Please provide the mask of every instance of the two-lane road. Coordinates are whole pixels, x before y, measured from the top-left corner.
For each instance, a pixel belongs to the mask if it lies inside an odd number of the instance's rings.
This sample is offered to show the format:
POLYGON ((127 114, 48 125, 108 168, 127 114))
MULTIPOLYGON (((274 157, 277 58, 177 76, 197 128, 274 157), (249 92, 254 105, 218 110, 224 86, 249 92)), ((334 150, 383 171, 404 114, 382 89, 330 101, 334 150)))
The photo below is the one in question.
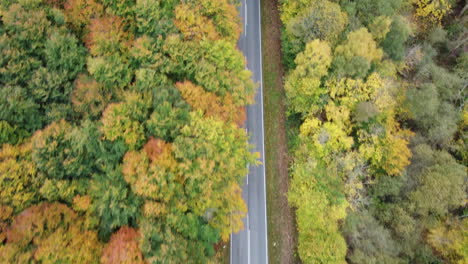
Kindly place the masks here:
POLYGON ((262 56, 261 47, 260 0, 241 0, 240 13, 243 23, 243 32, 238 43, 238 47, 242 51, 248 62, 247 67, 253 74, 253 81, 259 84, 255 97, 255 104, 247 106, 247 118, 246 127, 250 136, 249 143, 255 146, 254 151, 259 152, 261 156, 260 160, 262 164, 258 166, 251 166, 243 188, 243 195, 248 207, 248 212, 247 216, 244 220, 245 229, 239 233, 231 235, 231 264, 268 264, 268 257, 266 199, 265 170, 264 163, 264 137, 263 114, 262 56))

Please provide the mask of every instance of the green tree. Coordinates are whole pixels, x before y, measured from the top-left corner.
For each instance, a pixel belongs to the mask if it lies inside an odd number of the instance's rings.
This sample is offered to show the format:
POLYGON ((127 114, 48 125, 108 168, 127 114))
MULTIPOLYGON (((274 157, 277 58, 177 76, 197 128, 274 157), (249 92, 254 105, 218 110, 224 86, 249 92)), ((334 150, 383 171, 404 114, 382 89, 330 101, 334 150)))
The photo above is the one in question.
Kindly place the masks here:
POLYGON ((366 77, 370 69, 372 63, 376 63, 380 61, 383 55, 383 51, 378 47, 372 36, 365 27, 363 27, 348 34, 346 41, 342 44, 336 47, 334 54, 334 59, 333 64, 334 74, 340 77, 346 77, 346 76, 358 78, 362 78, 366 77))
POLYGON ((398 257, 399 254, 398 243, 393 239, 390 231, 383 226, 367 211, 358 211, 352 213, 347 216, 345 225, 343 229, 343 233, 346 238, 350 252, 347 257, 348 257, 351 263, 361 264, 382 263, 401 263, 404 261, 398 257))
POLYGON ((408 23, 402 16, 398 16, 394 18, 392 23, 390 27, 390 30, 381 44, 386 54, 391 58, 398 61, 404 59, 406 49, 405 44, 409 37, 410 31, 408 23))
POLYGON ((309 113, 313 113, 325 104, 324 96, 327 90, 322 86, 321 79, 322 77, 327 75, 328 69, 332 60, 331 50, 327 42, 325 42, 318 40, 314 40, 307 44, 304 52, 299 53, 295 61, 296 67, 286 78, 285 85, 285 89, 290 108, 295 112, 306 115, 309 113))
POLYGON ((110 104, 104 112, 101 120, 102 124, 101 130, 105 139, 112 141, 119 139, 123 139, 130 149, 137 149, 142 146, 145 139, 145 131, 142 122, 147 119, 149 108, 151 104, 151 97, 147 97, 142 94, 139 94, 130 92, 125 94, 125 101, 120 103, 110 104))
POLYGON ((131 226, 136 225, 136 220, 139 216, 139 210, 141 203, 140 199, 133 194, 125 181, 119 167, 115 169, 109 169, 106 172, 93 175, 92 182, 91 180, 89 193, 92 199, 91 210, 99 219, 99 234, 101 238, 108 239, 108 238, 112 232, 120 227, 127 225, 131 226))
POLYGON ((455 159, 448 153, 444 151, 432 150, 428 145, 419 145, 413 150, 416 157, 409 170, 411 179, 415 182, 415 186, 409 194, 409 199, 415 213, 422 216, 432 215, 439 216, 445 216, 449 211, 457 208, 463 205, 467 197, 465 190, 467 186, 466 180, 467 176, 466 167, 457 163, 455 159))
POLYGON ((97 148, 98 130, 91 123, 85 123, 83 127, 74 127, 62 120, 56 123, 53 123, 41 131, 36 132, 32 140, 33 147, 32 154, 32 159, 39 172, 43 173, 47 177, 53 179, 76 179, 90 176, 93 171, 95 157, 97 148))
POLYGON ((332 43, 336 41, 343 30, 344 30, 347 23, 347 17, 346 13, 342 12, 339 5, 329 1, 324 0, 322 1, 316 1, 312 3, 296 17, 288 22, 285 26, 285 34, 283 34, 283 47, 285 63, 290 69, 295 65, 294 60, 297 54, 303 51, 307 43, 315 39, 318 39, 332 43))

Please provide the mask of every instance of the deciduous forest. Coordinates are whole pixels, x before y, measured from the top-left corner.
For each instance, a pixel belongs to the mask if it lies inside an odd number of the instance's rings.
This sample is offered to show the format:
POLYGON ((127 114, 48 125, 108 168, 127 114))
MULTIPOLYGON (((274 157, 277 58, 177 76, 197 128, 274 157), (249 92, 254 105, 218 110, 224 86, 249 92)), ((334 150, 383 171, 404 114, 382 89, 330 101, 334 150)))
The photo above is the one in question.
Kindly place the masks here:
POLYGON ((284 63, 288 71, 284 81, 288 105, 289 143, 293 154, 293 161, 290 167, 291 183, 288 199, 296 210, 298 233, 298 254, 304 263, 351 263, 355 264, 414 263, 468 263, 468 210, 467 206, 468 124, 467 88, 468 82, 467 28, 468 18, 466 2, 450 0, 281 0, 282 40, 284 63))
POLYGON ((245 59, 236 46, 241 29, 235 0, 0 0, 0 263, 213 263, 216 244, 228 240, 230 232, 241 230, 246 207, 241 195, 240 185, 247 172, 247 163, 256 164, 257 155, 251 153, 246 134, 241 126, 245 119, 244 106, 252 101, 255 86, 250 79, 251 73, 245 70, 245 59))

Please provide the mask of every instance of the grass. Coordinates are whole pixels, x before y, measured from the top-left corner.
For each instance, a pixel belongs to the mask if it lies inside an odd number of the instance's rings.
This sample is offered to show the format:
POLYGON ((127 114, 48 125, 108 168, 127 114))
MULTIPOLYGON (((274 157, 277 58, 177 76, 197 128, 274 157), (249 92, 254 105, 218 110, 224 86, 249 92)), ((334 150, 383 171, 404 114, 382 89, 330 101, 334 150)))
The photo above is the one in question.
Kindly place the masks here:
POLYGON ((262 21, 263 81, 265 141, 265 152, 267 195, 268 239, 269 263, 278 264, 298 263, 299 262, 295 257, 297 236, 293 211, 289 206, 287 199, 287 193, 289 180, 288 171, 288 153, 286 133, 285 96, 283 86, 283 77, 284 73, 282 64, 280 36, 281 32, 280 29, 281 25, 277 8, 277 0, 261 0, 262 21))

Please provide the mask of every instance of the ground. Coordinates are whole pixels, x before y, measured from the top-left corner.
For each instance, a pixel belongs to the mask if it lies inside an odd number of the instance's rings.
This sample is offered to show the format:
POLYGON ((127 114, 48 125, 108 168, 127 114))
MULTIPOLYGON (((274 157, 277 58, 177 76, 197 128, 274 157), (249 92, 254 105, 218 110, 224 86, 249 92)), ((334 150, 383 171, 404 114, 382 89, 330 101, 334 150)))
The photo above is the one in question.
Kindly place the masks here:
POLYGON ((283 85, 284 70, 282 65, 281 48, 281 25, 278 8, 278 0, 262 0, 262 39, 263 61, 264 108, 266 165, 267 198, 269 258, 269 262, 273 264, 277 263, 281 264, 298 263, 299 261, 296 256, 297 234, 295 224, 294 212, 287 202, 287 193, 289 184, 288 167, 288 155, 286 131, 285 100, 283 85))

